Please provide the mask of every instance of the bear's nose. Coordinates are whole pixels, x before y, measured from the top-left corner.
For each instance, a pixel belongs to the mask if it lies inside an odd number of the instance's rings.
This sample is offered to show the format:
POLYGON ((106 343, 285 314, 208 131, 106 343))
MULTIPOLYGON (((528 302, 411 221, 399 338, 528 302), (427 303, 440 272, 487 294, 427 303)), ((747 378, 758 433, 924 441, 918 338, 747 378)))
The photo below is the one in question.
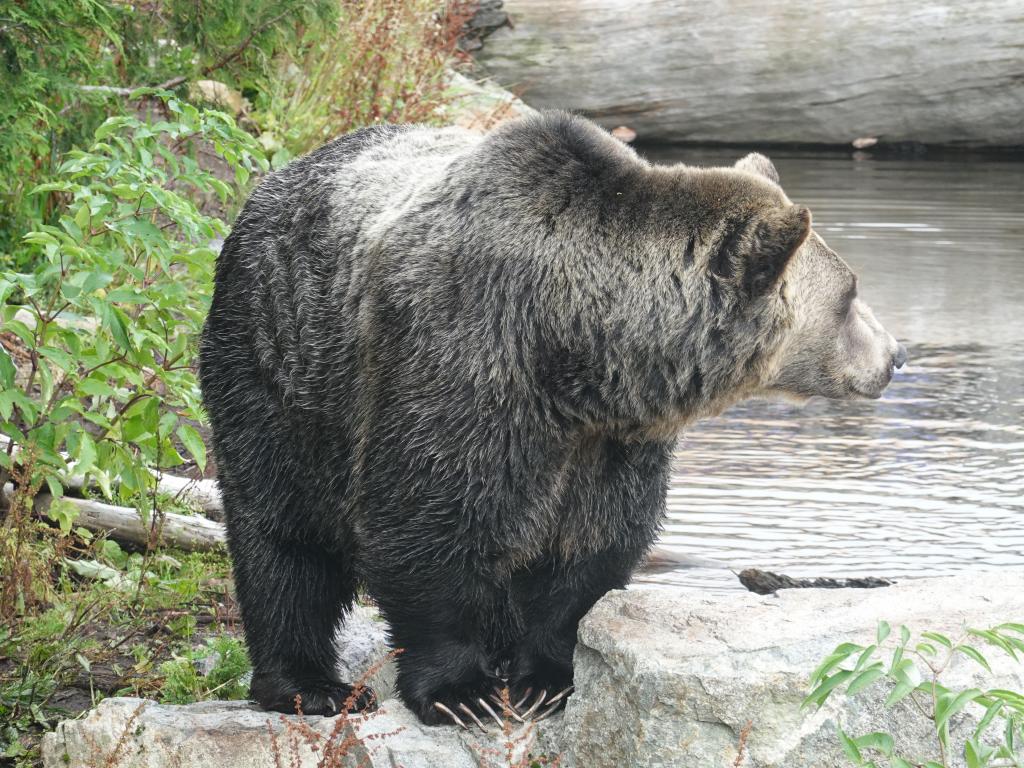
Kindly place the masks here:
POLYGON ((907 363, 907 352, 906 348, 903 344, 899 343, 893 359, 893 364, 896 369, 902 368, 907 363))

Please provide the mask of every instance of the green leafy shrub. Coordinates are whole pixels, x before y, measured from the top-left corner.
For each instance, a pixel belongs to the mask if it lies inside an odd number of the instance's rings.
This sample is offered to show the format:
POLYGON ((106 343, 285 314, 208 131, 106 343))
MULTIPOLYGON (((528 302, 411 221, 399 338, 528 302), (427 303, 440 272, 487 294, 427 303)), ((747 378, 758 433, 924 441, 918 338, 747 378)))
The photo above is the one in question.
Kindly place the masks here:
POLYGON ((72 150, 59 168, 58 179, 36 188, 35 194, 57 194, 59 203, 55 224, 41 224, 23 237, 34 271, 0 270, 0 317, 12 349, 0 346, 0 431, 14 439, 0 455, 0 480, 21 474, 18 485, 29 490, 45 484, 56 498, 62 495, 62 478, 73 471, 98 485, 106 495, 134 501, 144 515, 156 510, 154 472, 183 464, 187 455, 203 468, 207 452, 195 426, 202 418, 194 361, 198 336, 209 302, 216 240, 227 232, 224 223, 200 212, 194 201, 196 194, 213 193, 223 202, 243 188, 253 169, 266 166, 255 140, 221 112, 202 110, 169 96, 165 101, 169 119, 147 123, 129 115, 110 118, 96 131, 96 143, 87 151, 72 150), (233 177, 221 180, 194 159, 200 145, 213 151, 233 169, 233 177))
POLYGON ((954 754, 962 755, 966 768, 1021 768, 1024 764, 1024 694, 1002 689, 950 689, 940 681, 954 657, 965 656, 991 673, 989 662, 978 646, 991 648, 1019 662, 1024 650, 1024 623, 1006 623, 990 629, 969 629, 957 640, 938 632, 922 631, 920 640, 911 646, 911 631, 905 626, 899 628, 898 639, 892 638, 889 623, 880 622, 875 643, 868 646, 845 642, 837 647, 812 674, 812 690, 804 702, 805 706, 820 706, 839 690, 851 697, 882 683, 892 687, 884 703, 887 708, 907 699, 935 732, 937 754, 933 757, 896 755, 894 735, 880 732, 852 736, 840 729, 838 733, 845 753, 854 765, 875 768, 885 765, 895 768, 950 768, 954 754), (978 716, 978 723, 961 745, 952 743, 950 733, 950 720, 972 707, 978 716))
POLYGON ((29 193, 38 185, 52 179, 66 150, 86 144, 91 133, 109 114, 133 114, 139 105, 127 95, 140 86, 171 88, 202 78, 215 77, 247 91, 266 81, 278 53, 293 46, 305 31, 331 27, 339 15, 336 0, 160 0, 150 3, 127 3, 114 0, 21 0, 3 4, 0 14, 0 176, 0 264, 14 262, 26 253, 17 247, 27 222, 35 218, 52 224, 59 213, 56 197, 29 193))
POLYGON ((242 681, 251 668, 244 644, 238 638, 223 636, 208 639, 206 646, 183 654, 161 665, 159 669, 165 680, 160 690, 160 699, 163 703, 184 704, 212 698, 233 700, 244 699, 248 696, 248 683, 242 681), (213 665, 204 676, 198 665, 199 661, 213 658, 213 665))
POLYGON ((262 131, 261 140, 273 157, 275 168, 295 154, 306 152, 334 137, 359 128, 380 123, 441 123, 441 108, 449 101, 448 70, 455 54, 458 32, 476 4, 461 0, 347 0, 341 3, 340 20, 333 26, 310 31, 278 57, 276 75, 267 81, 254 116, 262 131))

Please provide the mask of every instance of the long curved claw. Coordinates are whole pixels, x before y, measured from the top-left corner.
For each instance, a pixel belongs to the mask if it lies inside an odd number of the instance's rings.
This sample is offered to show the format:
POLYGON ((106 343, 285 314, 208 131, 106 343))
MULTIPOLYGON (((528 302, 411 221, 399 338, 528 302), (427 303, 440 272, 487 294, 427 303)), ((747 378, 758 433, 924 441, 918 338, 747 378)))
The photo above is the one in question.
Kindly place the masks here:
POLYGON ((549 704, 553 704, 559 701, 574 691, 574 686, 570 685, 549 699, 546 703, 549 704))
POLYGON ((437 710, 445 714, 452 720, 454 724, 459 726, 465 730, 469 730, 468 726, 463 722, 459 716, 445 705, 443 703, 435 701, 434 706, 437 710))
POLYGON ((526 721, 513 709, 511 704, 504 701, 495 696, 491 695, 489 698, 503 713, 506 712, 514 719, 520 723, 525 724, 526 721))
POLYGON ((459 702, 459 708, 460 710, 470 717, 470 719, 485 733, 489 733, 487 728, 472 709, 468 707, 465 703, 459 702))
POLYGON ((530 696, 533 690, 532 687, 528 687, 520 700, 512 704, 512 708, 517 711, 520 709, 530 696))
POLYGON ((546 689, 542 691, 533 704, 528 710, 522 713, 522 717, 525 719, 529 719, 538 709, 544 702, 547 696, 547 692, 546 689))
POLYGON ((556 702, 548 706, 536 716, 532 719, 534 723, 542 721, 553 714, 560 709, 561 702, 556 702))
POLYGON ((504 723, 489 704, 482 698, 478 698, 477 701, 483 710, 492 717, 499 729, 504 729, 504 723))

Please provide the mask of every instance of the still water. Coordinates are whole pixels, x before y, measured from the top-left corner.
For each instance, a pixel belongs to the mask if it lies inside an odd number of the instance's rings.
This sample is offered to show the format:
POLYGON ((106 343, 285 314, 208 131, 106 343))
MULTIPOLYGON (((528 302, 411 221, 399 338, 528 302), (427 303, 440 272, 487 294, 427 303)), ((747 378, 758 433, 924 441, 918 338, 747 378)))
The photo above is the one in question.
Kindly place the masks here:
MULTIPOLYGON (((908 347, 910 360, 879 402, 835 403, 816 399, 804 407, 753 401, 689 429, 678 444, 668 502, 668 518, 660 545, 676 554, 710 559, 717 563, 639 576, 637 582, 717 590, 741 588, 731 571, 753 566, 794 576, 876 576, 906 578, 1024 565, 1024 162, 989 158, 881 159, 838 154, 771 153, 790 199, 812 208, 816 230, 860 275, 860 292, 883 324, 908 347)), ((653 162, 730 165, 743 151, 686 150, 646 152, 653 162)))

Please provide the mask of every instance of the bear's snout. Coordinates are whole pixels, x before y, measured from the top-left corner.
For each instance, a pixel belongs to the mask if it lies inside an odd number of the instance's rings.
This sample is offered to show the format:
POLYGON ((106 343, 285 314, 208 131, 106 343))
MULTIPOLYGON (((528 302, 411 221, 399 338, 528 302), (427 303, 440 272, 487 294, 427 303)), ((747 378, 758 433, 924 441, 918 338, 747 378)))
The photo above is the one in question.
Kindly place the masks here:
POLYGON ((906 348, 902 343, 898 343, 896 352, 895 352, 892 363, 894 369, 901 369, 906 364, 908 357, 906 348))

